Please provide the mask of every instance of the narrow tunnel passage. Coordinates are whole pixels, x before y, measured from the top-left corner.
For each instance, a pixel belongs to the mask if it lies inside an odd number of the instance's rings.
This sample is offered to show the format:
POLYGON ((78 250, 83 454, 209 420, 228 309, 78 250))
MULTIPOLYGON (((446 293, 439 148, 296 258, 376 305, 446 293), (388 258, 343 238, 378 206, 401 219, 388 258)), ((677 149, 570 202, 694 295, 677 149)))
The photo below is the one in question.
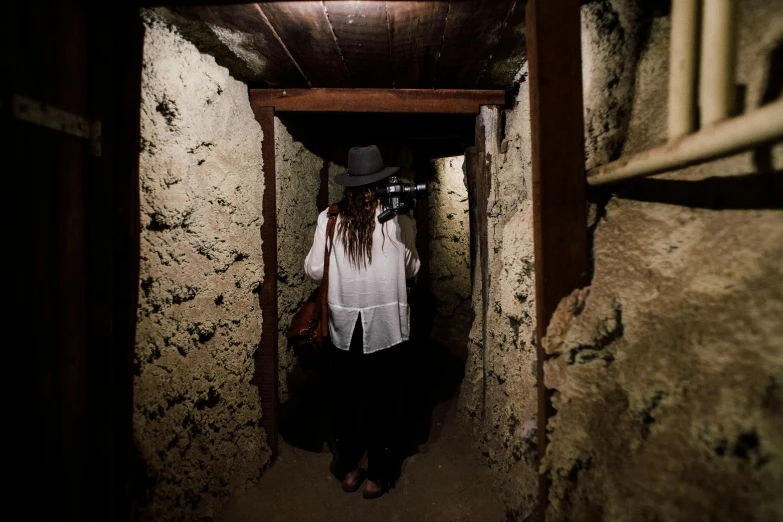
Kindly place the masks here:
POLYGON ((36 462, 26 468, 39 519, 109 520, 380 519, 509 521, 676 520, 764 520, 780 516, 782 365, 783 158, 780 90, 781 2, 614 0, 279 2, 159 7, 112 12, 110 7, 80 0, 61 3, 12 4, 10 98, 1 100, 11 159, 27 167, 9 178, 18 201, 32 201, 11 227, 13 250, 31 255, 14 278, 14 321, 29 380, 36 429, 19 447, 36 462), (409 452, 397 488, 375 503, 344 494, 330 473, 329 403, 315 373, 301 371, 282 334, 292 314, 313 289, 301 269, 318 212, 342 194, 332 178, 344 168, 348 147, 377 142, 387 163, 401 165, 410 179, 430 182, 432 196, 415 211, 424 270, 411 290, 417 358, 408 377, 409 452), (368 111, 365 115, 296 114, 296 106, 310 110, 368 111), (272 375, 270 390, 260 388, 259 370, 272 375), (701 114, 710 92, 721 104, 701 114), (695 67, 680 76, 678 56, 695 67), (258 358, 260 346, 270 350, 275 362, 258 358), (705 88, 704 78, 713 72, 722 78, 705 88))
MULTIPOLYGON (((320 181, 330 203, 343 197, 331 178, 345 168, 318 157, 308 149, 341 151, 340 144, 380 142, 388 159, 385 164, 401 166, 401 179, 429 183, 429 198, 419 200, 411 216, 416 219, 417 241, 423 267, 410 289, 411 322, 411 358, 409 371, 398 377, 406 383, 398 405, 406 411, 405 457, 396 500, 384 500, 378 515, 385 519, 404 502, 408 514, 426 518, 428 510, 436 510, 432 500, 458 493, 462 503, 454 505, 455 513, 500 511, 498 499, 486 493, 490 474, 479 472, 481 457, 470 445, 470 427, 459 417, 457 396, 467 357, 469 332, 473 319, 469 245, 469 212, 464 156, 428 159, 440 152, 406 136, 402 129, 414 128, 416 119, 433 128, 460 121, 463 129, 473 129, 472 119, 436 116, 380 118, 376 115, 338 115, 322 116, 288 115, 276 120, 278 219, 281 328, 280 354, 281 434, 284 440, 280 456, 261 484, 231 504, 226 519, 244 519, 260 512, 271 520, 305 519, 317 510, 315 504, 334 493, 335 480, 325 481, 332 460, 330 430, 329 373, 322 369, 302 370, 285 341, 286 319, 315 286, 301 278, 303 251, 309 250, 314 224, 316 165, 322 160, 330 175, 320 181), (265 511, 263 506, 290 485, 296 476, 296 488, 312 491, 307 501, 290 503, 279 512, 265 511), (363 129, 361 138, 334 129, 363 129), (325 138, 320 128, 329 127, 336 138, 325 138), (400 128, 390 129, 385 122, 392 122, 400 128)), ((318 516, 327 521, 341 512, 346 519, 363 519, 368 514, 359 507, 335 498, 335 511, 325 510, 318 516)), ((463 145, 453 137, 450 147, 458 150, 463 145)))
MULTIPOLYGON (((150 223, 142 233, 142 319, 139 324, 136 408, 142 419, 137 443, 148 466, 141 479, 158 481, 154 488, 161 507, 189 499, 198 512, 219 514, 223 500, 236 497, 252 504, 253 496, 240 496, 262 468, 265 488, 251 490, 263 498, 287 486, 281 477, 324 477, 329 475, 330 408, 324 375, 301 369, 284 336, 290 319, 315 288, 302 271, 303 260, 310 247, 318 212, 343 196, 332 178, 344 168, 350 146, 377 144, 387 164, 401 167, 400 178, 428 183, 433 194, 416 209, 418 247, 425 265, 410 293, 414 351, 407 396, 400 399, 408 415, 407 456, 396 492, 410 491, 425 516, 436 492, 444 496, 434 501, 441 506, 458 491, 465 512, 530 513, 536 509, 529 496, 536 474, 532 345, 532 274, 527 263, 508 268, 502 261, 504 249, 529 261, 532 255, 526 90, 521 88, 507 118, 498 108, 482 117, 472 114, 279 113, 259 136, 246 95, 238 94, 242 86, 176 33, 152 20, 148 26, 142 126, 142 223, 150 223), (253 419, 271 417, 254 402, 252 353, 258 345, 258 297, 266 287, 260 278, 258 234, 264 158, 259 157, 259 142, 268 143, 273 133, 277 235, 277 369, 279 397, 280 458, 270 465, 268 435, 253 419), (478 251, 478 169, 487 203, 497 209, 486 225, 494 237, 486 259, 487 274, 517 297, 497 299, 488 308, 481 305, 483 288, 478 251), (492 422, 508 426, 498 438, 482 436, 485 410, 492 422), (187 283, 193 287, 181 302, 165 298, 187 283), (490 163, 477 151, 477 130, 481 129, 481 149, 496 159, 490 163), (168 333, 171 328, 194 332, 191 337, 168 333), (487 193, 487 183, 505 188, 487 193), (487 329, 481 325, 484 314, 491 323, 487 329), (187 365, 177 364, 177 357, 187 358, 187 365)), ((333 479, 323 492, 340 496, 339 483, 333 479)), ((294 496, 285 501, 298 506, 294 496)))
MULTIPOLYGON (((410 375, 399 377, 408 381, 408 396, 401 397, 410 426, 406 456, 399 481, 391 494, 371 505, 354 496, 336 494, 336 482, 329 472, 333 459, 328 442, 329 403, 324 398, 328 393, 327 377, 317 370, 304 372, 295 366, 287 375, 286 401, 281 406, 281 430, 284 440, 279 457, 257 486, 234 499, 222 514, 222 520, 365 520, 369 517, 381 520, 407 519, 412 520, 494 520, 502 518, 504 512, 499 496, 491 493, 493 478, 482 462, 484 458, 472 447, 471 426, 459 416, 457 395, 467 355, 469 329, 472 322, 467 190, 462 155, 418 163, 418 173, 411 164, 402 176, 430 180, 430 198, 418 202, 428 207, 427 232, 418 236, 429 242, 430 260, 426 278, 421 272, 411 291, 413 357, 410 375)), ((404 149, 395 156, 403 166, 411 152, 404 149)), ((287 133, 279 133, 287 142, 287 133)))

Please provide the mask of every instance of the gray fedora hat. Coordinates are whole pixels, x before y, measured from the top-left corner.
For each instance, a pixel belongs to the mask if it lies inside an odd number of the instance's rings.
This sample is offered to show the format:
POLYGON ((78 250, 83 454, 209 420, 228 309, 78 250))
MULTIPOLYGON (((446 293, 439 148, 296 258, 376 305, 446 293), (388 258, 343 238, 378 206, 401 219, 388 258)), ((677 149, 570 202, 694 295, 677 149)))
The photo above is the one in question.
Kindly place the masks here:
POLYGON ((367 185, 383 179, 398 171, 400 167, 385 167, 383 161, 380 151, 376 145, 371 145, 366 147, 354 147, 349 150, 348 159, 348 171, 335 176, 334 181, 343 186, 349 187, 367 185))

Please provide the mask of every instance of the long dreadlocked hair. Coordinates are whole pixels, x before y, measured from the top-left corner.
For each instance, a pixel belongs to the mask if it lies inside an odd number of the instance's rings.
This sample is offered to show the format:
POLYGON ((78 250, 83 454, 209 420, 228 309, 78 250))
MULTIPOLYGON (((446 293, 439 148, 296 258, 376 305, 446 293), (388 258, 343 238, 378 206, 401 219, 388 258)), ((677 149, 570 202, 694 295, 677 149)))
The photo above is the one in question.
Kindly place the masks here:
MULTIPOLYGON (((349 262, 356 268, 366 268, 372 261, 372 245, 373 235, 376 224, 376 211, 377 205, 382 204, 375 194, 377 188, 385 182, 382 181, 372 185, 357 187, 345 187, 344 198, 340 206, 341 214, 341 219, 337 234, 342 243, 349 262)), ((385 223, 382 230, 385 243, 385 223)))

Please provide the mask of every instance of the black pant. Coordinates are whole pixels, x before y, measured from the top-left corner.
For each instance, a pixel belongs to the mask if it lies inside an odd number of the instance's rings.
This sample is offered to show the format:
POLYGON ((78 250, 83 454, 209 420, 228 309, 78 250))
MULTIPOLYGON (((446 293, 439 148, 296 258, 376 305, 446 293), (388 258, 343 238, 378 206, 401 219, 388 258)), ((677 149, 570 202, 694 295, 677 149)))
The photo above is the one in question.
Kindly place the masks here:
POLYGON ((349 351, 333 348, 330 359, 331 378, 334 384, 336 410, 334 427, 335 445, 343 470, 349 472, 357 468, 366 448, 368 455, 368 479, 387 485, 391 484, 397 479, 402 458, 400 445, 401 427, 404 421, 405 385, 408 375, 407 342, 369 354, 364 354, 362 339, 363 331, 360 317, 355 328, 349 351))

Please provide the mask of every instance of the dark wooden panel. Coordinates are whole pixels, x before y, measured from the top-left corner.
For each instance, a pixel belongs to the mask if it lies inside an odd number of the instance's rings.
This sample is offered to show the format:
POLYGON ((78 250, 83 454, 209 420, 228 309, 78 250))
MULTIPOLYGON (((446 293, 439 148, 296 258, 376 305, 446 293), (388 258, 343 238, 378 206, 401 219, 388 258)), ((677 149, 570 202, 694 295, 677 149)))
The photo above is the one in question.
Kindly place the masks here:
MULTIPOLYGON (((29 518, 40 520, 57 520, 61 512, 57 508, 59 499, 58 454, 59 434, 57 418, 58 404, 58 351, 55 298, 57 287, 55 271, 57 265, 56 232, 54 227, 57 198, 55 187, 60 159, 55 148, 60 138, 57 134, 10 119, 8 104, 4 103, 2 115, 2 136, 7 139, 8 193, 23 196, 9 199, 4 209, 8 217, 29 216, 6 228, 8 252, 27 252, 27 259, 15 266, 14 277, 10 277, 11 296, 7 323, 12 334, 7 346, 25 348, 7 350, 6 366, 19 372, 21 389, 15 401, 8 401, 8 416, 31 430, 9 429, 10 446, 30 460, 16 467, 19 481, 29 485, 27 504, 30 508, 29 518), (49 500, 41 492, 54 492, 49 500)), ((29 3, 12 3, 3 19, 5 51, 2 55, 6 85, 2 85, 4 102, 16 91, 53 103, 54 53, 51 48, 57 14, 48 5, 29 3)))
POLYGON ((262 211, 263 223, 261 228, 262 251, 264 280, 259 293, 259 297, 263 326, 259 347, 254 357, 255 367, 253 383, 259 387, 262 409, 261 425, 266 431, 268 444, 274 459, 278 453, 278 306, 277 279, 277 223, 274 112, 274 107, 254 107, 254 113, 263 130, 262 156, 263 162, 264 190, 262 200, 262 211))
POLYGON ((244 60, 249 70, 260 79, 273 86, 282 86, 303 87, 308 85, 307 80, 266 19, 264 14, 256 4, 237 5, 216 7, 212 6, 181 7, 176 10, 188 19, 199 19, 205 22, 240 60, 249 55, 254 58, 244 60))
POLYGON ((386 113, 393 112, 416 113, 448 113, 477 114, 481 105, 501 105, 505 103, 505 91, 400 89, 250 89, 250 98, 252 107, 273 106, 276 111, 321 112, 365 112, 386 113))
POLYGON ((268 2, 259 4, 259 6, 311 84, 317 87, 350 87, 350 78, 336 41, 323 4, 319 2, 292 2, 268 2))
MULTIPOLYGON (((527 40, 529 68, 534 229, 538 395, 538 454, 544 456, 547 443, 546 423, 552 412, 551 402, 544 385, 544 365, 545 355, 541 342, 552 315, 561 299, 588 283, 588 247, 587 243, 583 127, 583 112, 580 39, 580 13, 578 0, 530 0, 527 5, 527 40)), ((541 474, 539 506, 543 513, 547 504, 548 485, 546 476, 541 474)))
POLYGON ((395 88, 434 87, 436 67, 445 28, 449 2, 443 1, 386 1, 386 8, 388 16, 393 78, 395 88))
POLYGON ((7 251, 22 253, 24 257, 15 263, 9 277, 12 294, 8 298, 10 316, 5 320, 10 329, 6 364, 14 387, 22 387, 7 404, 12 453, 10 461, 16 483, 25 484, 13 498, 26 511, 22 518, 41 520, 88 520, 90 512, 88 347, 87 343, 86 254, 84 195, 86 156, 86 141, 36 125, 10 119, 10 94, 19 93, 59 108, 85 116, 88 99, 87 84, 88 57, 87 10, 80 0, 10 4, 4 20, 4 62, 2 124, 3 137, 7 140, 5 161, 9 195, 5 206, 7 251))
POLYGON ((438 63, 435 84, 436 88, 475 88, 504 29, 508 16, 517 0, 476 0, 465 2, 451 2, 447 17, 442 50, 438 63))
POLYGON ((384 2, 332 1, 324 1, 325 7, 344 61, 350 75, 352 87, 393 87, 391 68, 391 56, 389 40, 388 21, 384 2))
POLYGON ((139 195, 138 174, 142 52, 144 27, 136 11, 126 6, 98 4, 90 12, 90 117, 102 121, 101 157, 91 157, 86 189, 87 205, 89 342, 90 428, 91 520, 130 520, 131 504, 129 483, 132 455, 132 375, 139 282, 139 195))
MULTIPOLYGON (((60 508, 63 519, 82 519, 89 516, 89 477, 87 461, 89 457, 89 404, 86 283, 87 272, 86 255, 84 186, 86 182, 86 141, 64 135, 50 151, 59 157, 53 185, 48 188, 57 192, 57 202, 53 225, 56 231, 57 269, 58 290, 55 298, 59 374, 59 476, 60 508)), ((52 44, 57 89, 54 93, 58 105, 68 108, 78 114, 87 115, 87 23, 85 6, 76 1, 69 1, 67 6, 59 6, 52 44)))
POLYGON ((526 54, 526 47, 525 6, 524 2, 518 0, 514 6, 503 29, 499 40, 493 51, 486 67, 480 76, 478 86, 482 88, 500 88, 507 89, 513 87, 516 76, 527 59, 526 54))
POLYGON ((86 2, 73 1, 12 4, 7 20, 13 28, 4 32, 13 54, 4 69, 8 74, 7 93, 16 92, 103 123, 103 153, 100 158, 89 156, 87 141, 9 118, 7 109, 2 114, 3 135, 9 137, 8 164, 15 165, 8 190, 19 197, 8 203, 15 223, 9 230, 9 251, 24 252, 27 258, 16 266, 12 280, 12 346, 25 347, 9 358, 21 357, 19 364, 8 360, 7 367, 19 369, 22 388, 10 411, 19 403, 21 414, 8 413, 15 423, 26 428, 18 431, 23 440, 11 444, 24 461, 15 480, 29 486, 21 490, 32 499, 14 498, 26 508, 25 518, 40 520, 130 520, 127 458, 131 440, 132 386, 129 363, 133 351, 138 281, 138 233, 137 174, 142 28, 136 9, 123 11, 116 6, 86 6, 86 2))

